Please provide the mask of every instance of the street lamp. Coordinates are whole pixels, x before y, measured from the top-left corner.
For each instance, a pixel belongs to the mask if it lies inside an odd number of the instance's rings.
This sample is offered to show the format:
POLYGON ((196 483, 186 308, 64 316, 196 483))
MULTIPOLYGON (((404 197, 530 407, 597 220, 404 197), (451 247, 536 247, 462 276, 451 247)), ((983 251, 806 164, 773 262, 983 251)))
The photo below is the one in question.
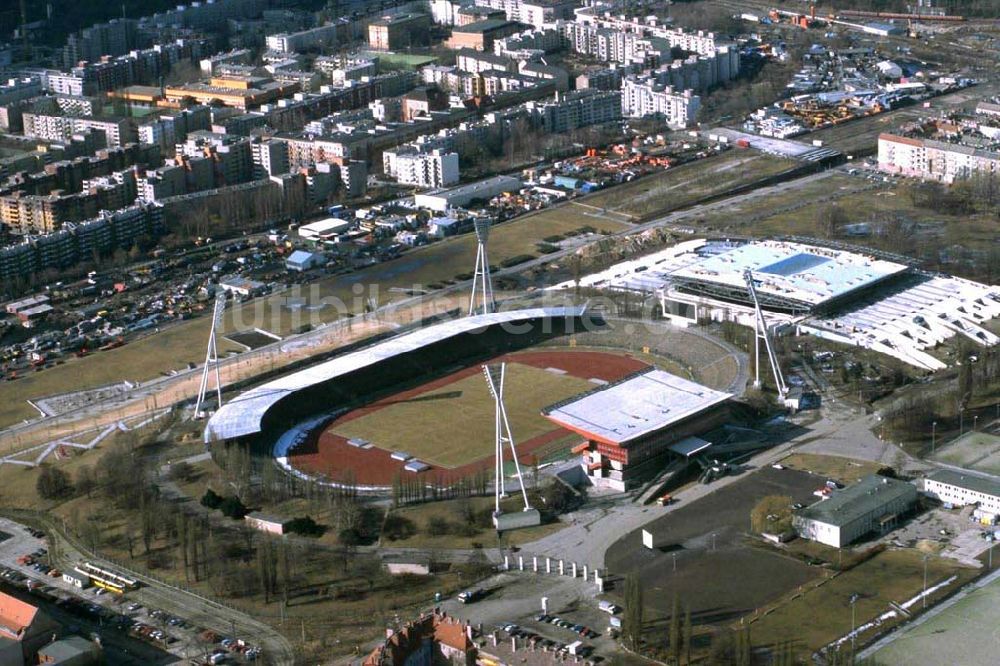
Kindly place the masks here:
POLYGON ((974 424, 973 431, 976 431, 977 429, 978 419, 978 415, 974 415, 974 424))
POLYGON ((926 609, 926 602, 927 580, 927 564, 929 556, 925 555, 923 558, 924 569, 923 578, 923 582, 922 605, 923 609, 926 609))
POLYGON ((937 423, 935 420, 932 424, 932 456, 936 449, 936 427, 937 423))
POLYGON ((672 553, 673 563, 673 572, 676 572, 676 567, 677 557, 676 553, 672 553))
POLYGON ((715 552, 716 548, 716 533, 712 533, 711 535, 712 541, 712 551, 715 552))
POLYGON ((856 650, 856 634, 855 636, 856 618, 855 605, 859 595, 855 593, 851 595, 849 602, 851 607, 851 634, 852 656, 856 650))

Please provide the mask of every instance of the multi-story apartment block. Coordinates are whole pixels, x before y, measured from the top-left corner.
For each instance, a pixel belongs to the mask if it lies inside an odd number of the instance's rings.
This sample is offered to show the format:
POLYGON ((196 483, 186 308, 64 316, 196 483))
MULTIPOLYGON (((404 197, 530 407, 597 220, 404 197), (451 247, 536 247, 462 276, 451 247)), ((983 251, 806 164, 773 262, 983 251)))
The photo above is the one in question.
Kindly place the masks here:
POLYGON ((385 51, 409 48, 413 46, 426 46, 429 42, 430 15, 420 13, 412 13, 381 17, 371 22, 368 27, 368 39, 369 45, 372 49, 385 51))
POLYGON ((266 46, 270 50, 282 53, 296 53, 315 48, 321 48, 335 44, 337 37, 337 24, 330 24, 296 32, 267 35, 266 40, 266 46))
POLYGON ((956 180, 970 177, 977 173, 1000 174, 1000 152, 986 150, 957 143, 949 143, 932 139, 902 136, 890 134, 880 134, 878 141, 878 163, 881 170, 908 176, 935 180, 946 183, 952 183, 956 180))
POLYGON ((395 178, 399 183, 427 188, 438 188, 450 186, 458 183, 460 178, 458 153, 434 149, 425 152, 420 146, 410 144, 383 153, 383 170, 386 176, 395 178))
POLYGON ((137 140, 135 127, 131 120, 126 118, 115 119, 23 113, 24 136, 28 137, 53 141, 64 141, 70 139, 74 134, 90 131, 101 133, 105 139, 107 147, 118 147, 137 140))
POLYGON ((664 86, 651 77, 637 77, 633 75, 626 78, 623 82, 621 92, 621 114, 627 117, 642 117, 654 115, 662 116, 668 126, 674 129, 683 129, 693 122, 700 107, 700 97, 694 94, 692 90, 676 91, 670 86, 664 86))
POLYGON ((582 127, 614 121, 622 118, 622 108, 621 93, 617 91, 582 90, 556 94, 553 100, 542 102, 529 102, 524 105, 535 124, 541 127, 546 131, 556 133, 571 131, 582 127))
POLYGON ((289 172, 289 165, 288 144, 278 139, 269 139, 265 140, 257 138, 251 141, 251 146, 253 166, 253 178, 259 179, 289 172))

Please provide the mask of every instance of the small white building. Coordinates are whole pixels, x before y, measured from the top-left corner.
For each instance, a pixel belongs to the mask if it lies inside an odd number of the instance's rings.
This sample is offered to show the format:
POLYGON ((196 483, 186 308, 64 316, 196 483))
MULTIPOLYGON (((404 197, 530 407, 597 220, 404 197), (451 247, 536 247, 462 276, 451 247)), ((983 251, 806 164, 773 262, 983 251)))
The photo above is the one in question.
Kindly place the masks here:
POLYGON ((282 518, 259 512, 251 512, 244 517, 246 523, 250 527, 270 534, 283 535, 286 531, 286 527, 289 521, 282 518))
POLYGON ((292 271, 303 272, 325 264, 325 259, 322 254, 300 250, 295 250, 286 260, 286 269, 292 271))

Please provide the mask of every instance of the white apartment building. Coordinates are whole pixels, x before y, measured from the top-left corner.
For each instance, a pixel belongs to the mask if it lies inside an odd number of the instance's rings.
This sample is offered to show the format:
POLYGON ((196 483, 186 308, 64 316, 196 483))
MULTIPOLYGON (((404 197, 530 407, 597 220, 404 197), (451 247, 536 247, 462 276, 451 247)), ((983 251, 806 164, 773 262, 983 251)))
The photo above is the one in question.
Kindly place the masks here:
POLYGON ((399 183, 427 188, 438 188, 447 187, 458 183, 460 178, 459 165, 459 155, 455 152, 436 149, 426 152, 415 152, 414 146, 405 146, 393 151, 383 152, 383 170, 387 176, 394 177, 399 183))
POLYGON ((310 48, 326 46, 336 41, 337 24, 332 24, 292 33, 282 33, 266 36, 266 45, 269 50, 285 53, 299 52, 310 48))
POLYGON ((61 141, 70 139, 73 135, 90 130, 100 132, 106 137, 106 147, 119 147, 124 144, 135 140, 135 132, 129 121, 125 119, 111 120, 104 120, 88 117, 58 116, 54 115, 25 113, 23 117, 24 129, 24 136, 52 141, 61 141))
POLYGON ((622 82, 621 98, 622 115, 626 117, 642 117, 660 114, 671 129, 682 129, 693 123, 700 107, 700 96, 693 94, 693 90, 676 91, 670 86, 664 86, 649 78, 641 79, 631 75, 622 82))
POLYGON ((557 94, 552 100, 543 102, 527 102, 524 106, 535 122, 548 132, 557 133, 570 131, 578 128, 615 121, 622 117, 621 93, 617 91, 605 91, 593 89, 586 89, 557 94))
POLYGON ((289 165, 288 144, 278 139, 256 140, 251 141, 251 155, 253 164, 254 178, 261 179, 289 172, 289 165))
POLYGON ((985 478, 946 469, 940 469, 927 476, 924 480, 923 493, 944 503, 949 503, 955 506, 977 505, 981 511, 995 515, 1000 514, 1000 484, 985 478))
POLYGON ((880 134, 878 142, 878 162, 880 170, 912 177, 931 179, 946 183, 952 183, 957 179, 965 178, 979 172, 990 173, 1000 173, 1000 153, 958 144, 947 143, 935 140, 909 137, 887 134, 880 134))

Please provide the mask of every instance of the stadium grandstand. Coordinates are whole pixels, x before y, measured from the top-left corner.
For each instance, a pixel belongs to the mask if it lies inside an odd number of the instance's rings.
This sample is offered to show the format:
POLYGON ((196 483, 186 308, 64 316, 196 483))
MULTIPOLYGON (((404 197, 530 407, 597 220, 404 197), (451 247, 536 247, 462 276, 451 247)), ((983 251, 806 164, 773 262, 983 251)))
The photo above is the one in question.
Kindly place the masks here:
POLYGON ((550 307, 525 309, 483 314, 445 321, 411 331, 284 376, 248 390, 233 398, 211 417, 205 429, 205 442, 257 437, 266 432, 277 436, 301 422, 358 403, 359 399, 408 381, 429 375, 466 360, 470 362, 534 344, 549 337, 561 335, 579 325, 585 314, 585 307, 550 307))
POLYGON ((730 416, 728 404, 732 396, 655 368, 648 368, 623 379, 546 408, 542 414, 562 427, 581 435, 585 441, 572 450, 582 456, 582 466, 594 483, 621 491, 627 490, 651 471, 659 470, 671 456, 685 458, 699 452, 688 445, 694 436, 722 425, 730 416))

